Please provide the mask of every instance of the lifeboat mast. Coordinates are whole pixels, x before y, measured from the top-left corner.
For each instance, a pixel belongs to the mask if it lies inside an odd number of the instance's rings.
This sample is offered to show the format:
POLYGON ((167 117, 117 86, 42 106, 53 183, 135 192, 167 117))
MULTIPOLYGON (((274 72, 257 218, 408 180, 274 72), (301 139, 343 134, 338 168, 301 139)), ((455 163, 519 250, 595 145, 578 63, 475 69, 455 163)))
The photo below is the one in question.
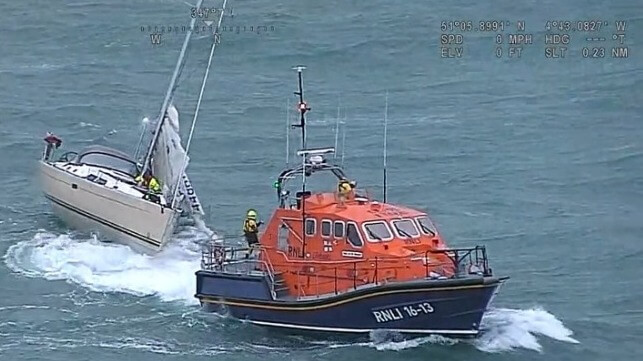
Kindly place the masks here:
POLYGON ((290 124, 294 128, 301 128, 301 144, 302 148, 296 152, 296 155, 302 157, 302 162, 298 167, 284 170, 279 176, 275 184, 280 207, 286 207, 285 202, 290 192, 283 190, 284 183, 295 175, 302 174, 302 190, 296 194, 298 206, 301 210, 302 218, 302 248, 301 257, 306 259, 306 208, 305 204, 306 197, 309 193, 306 188, 306 178, 317 171, 331 171, 334 175, 340 179, 346 178, 343 171, 339 166, 328 164, 322 155, 336 152, 334 147, 317 148, 307 149, 306 121, 305 113, 311 109, 304 100, 303 91, 303 81, 302 72, 307 67, 299 65, 292 68, 298 72, 298 91, 294 92, 298 99, 297 109, 300 114, 300 121, 296 124, 290 124))
POLYGON ((303 83, 302 72, 307 67, 299 65, 292 68, 298 72, 298 91, 293 93, 299 97, 298 110, 300 114, 300 123, 291 125, 295 128, 301 128, 302 144, 302 151, 298 152, 302 157, 302 180, 301 203, 302 223, 302 252, 301 257, 305 259, 306 243, 306 218, 305 214, 306 186, 306 129, 305 113, 311 109, 304 100, 303 95, 303 83))

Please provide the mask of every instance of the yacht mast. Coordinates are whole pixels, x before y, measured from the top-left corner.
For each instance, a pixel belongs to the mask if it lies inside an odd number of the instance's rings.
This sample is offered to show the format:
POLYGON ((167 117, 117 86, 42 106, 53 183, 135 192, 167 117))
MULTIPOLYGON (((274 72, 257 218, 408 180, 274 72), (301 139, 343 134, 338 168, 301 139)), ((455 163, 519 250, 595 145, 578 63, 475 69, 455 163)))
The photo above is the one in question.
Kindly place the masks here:
MULTIPOLYGON (((175 89, 177 79, 182 69, 184 62, 185 53, 193 31, 196 20, 195 16, 191 21, 181 49, 180 53, 163 102, 159 114, 156 128, 149 146, 144 160, 142 173, 148 170, 153 151, 158 140, 160 131, 165 119, 165 115, 167 111, 175 89)), ((203 2, 203 0, 198 0, 195 8, 200 9, 203 2)))
POLYGON ((213 36, 214 38, 211 47, 208 60, 196 106, 188 139, 186 146, 184 159, 181 168, 180 175, 177 179, 177 183, 175 185, 171 203, 171 208, 174 208, 180 183, 187 164, 188 157, 188 153, 192 139, 199 111, 212 62, 213 57, 216 46, 220 41, 220 36, 219 31, 224 14, 227 0, 224 0, 217 24, 213 36))

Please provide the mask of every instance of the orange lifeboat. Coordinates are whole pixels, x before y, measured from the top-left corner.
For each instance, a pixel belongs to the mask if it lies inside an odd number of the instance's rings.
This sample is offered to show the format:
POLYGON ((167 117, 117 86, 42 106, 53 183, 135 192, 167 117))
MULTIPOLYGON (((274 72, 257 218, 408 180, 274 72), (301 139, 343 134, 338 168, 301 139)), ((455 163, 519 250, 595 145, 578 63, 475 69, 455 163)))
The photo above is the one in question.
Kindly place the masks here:
MULTIPOLYGON (((197 296, 205 310, 216 311, 224 309, 233 316, 259 325, 321 331, 344 332, 369 332, 376 329, 385 329, 405 333, 431 333, 465 336, 477 335, 482 317, 498 287, 507 279, 493 276, 484 246, 458 249, 449 248, 426 212, 376 200, 348 179, 343 168, 326 160, 326 156, 334 152, 333 148, 307 148, 304 140, 297 155, 303 158, 299 166, 284 170, 275 183, 279 203, 259 239, 259 250, 254 258, 243 258, 246 250, 229 247, 215 241, 203 252, 202 269, 197 272, 197 296), (337 189, 313 191, 307 189, 308 178, 330 173, 336 179, 337 189), (292 196, 287 183, 301 177, 303 187, 292 196)), ((298 68, 300 125, 303 141, 305 137, 305 112, 311 110, 304 101, 301 85, 302 68, 298 68)))

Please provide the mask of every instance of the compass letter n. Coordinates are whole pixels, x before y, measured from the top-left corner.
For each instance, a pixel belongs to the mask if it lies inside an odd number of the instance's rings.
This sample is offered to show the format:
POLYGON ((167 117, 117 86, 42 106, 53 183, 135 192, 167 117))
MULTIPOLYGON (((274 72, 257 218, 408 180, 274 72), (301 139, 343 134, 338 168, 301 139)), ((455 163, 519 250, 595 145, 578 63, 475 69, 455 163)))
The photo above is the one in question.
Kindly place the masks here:
POLYGON ((158 33, 152 33, 154 34, 150 34, 150 37, 152 45, 159 45, 161 42, 161 38, 162 34, 158 33))

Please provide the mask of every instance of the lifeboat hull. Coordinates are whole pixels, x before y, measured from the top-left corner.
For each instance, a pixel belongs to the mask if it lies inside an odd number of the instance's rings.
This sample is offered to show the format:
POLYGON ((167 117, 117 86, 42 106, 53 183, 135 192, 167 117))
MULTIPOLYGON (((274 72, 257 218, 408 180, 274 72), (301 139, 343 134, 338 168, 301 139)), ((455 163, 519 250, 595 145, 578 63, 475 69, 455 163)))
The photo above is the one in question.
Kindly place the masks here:
POLYGON ((473 337, 478 334, 482 317, 504 279, 492 277, 480 277, 465 279, 412 281, 371 287, 314 299, 274 299, 268 286, 269 282, 262 276, 237 275, 230 277, 226 274, 209 271, 198 271, 197 276, 197 297, 205 310, 215 312, 224 311, 234 317, 258 325, 303 330, 345 333, 367 333, 377 329, 409 334, 437 334, 461 337, 473 337))

